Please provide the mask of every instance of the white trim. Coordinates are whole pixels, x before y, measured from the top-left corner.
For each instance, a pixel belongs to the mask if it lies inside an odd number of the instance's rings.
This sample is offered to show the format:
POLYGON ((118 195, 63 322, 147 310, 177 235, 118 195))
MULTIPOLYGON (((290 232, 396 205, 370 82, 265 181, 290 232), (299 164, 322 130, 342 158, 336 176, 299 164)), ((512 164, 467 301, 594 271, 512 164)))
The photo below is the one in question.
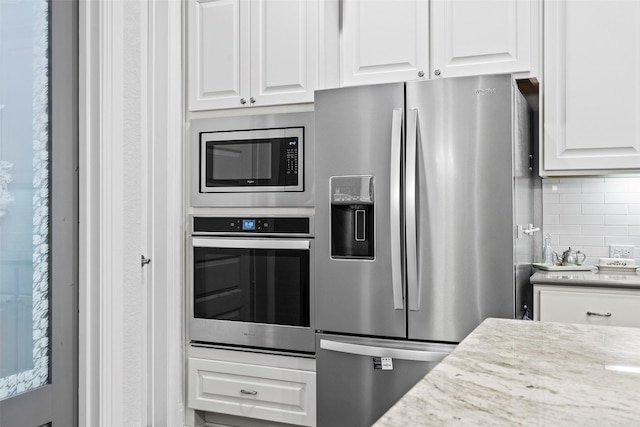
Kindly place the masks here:
POLYGON ((101 1, 99 5, 101 18, 98 32, 100 36, 100 115, 98 149, 100 162, 99 185, 99 232, 100 262, 99 266, 100 324, 99 330, 100 354, 100 414, 99 418, 100 426, 122 425, 121 416, 124 404, 122 400, 123 378, 122 374, 124 345, 122 338, 124 329, 122 308, 123 296, 123 263, 122 254, 124 249, 123 232, 125 225, 122 215, 124 204, 122 199, 123 187, 123 119, 121 114, 124 102, 121 88, 124 86, 123 35, 124 6, 121 2, 101 1))
POLYGON ((100 65, 99 59, 100 47, 98 31, 100 20, 98 11, 99 3, 91 0, 80 0, 79 5, 79 201, 79 404, 79 426, 99 426, 99 412, 100 380, 99 369, 100 357, 99 334, 100 330, 99 281, 99 184, 100 162, 97 144, 88 144, 88 141, 99 141, 100 107, 99 101, 100 65))
MULTIPOLYGON (((93 0, 80 0, 80 44, 79 48, 80 88, 80 146, 79 150, 80 182, 79 408, 79 424, 103 427, 128 424, 178 426, 184 423, 183 386, 183 370, 182 261, 183 257, 182 166, 183 111, 182 94, 182 2, 178 0, 146 0, 142 2, 120 2, 93 0), (132 272, 133 261, 123 253, 135 251, 138 245, 152 261, 147 270, 148 326, 124 324, 131 315, 124 310, 133 306, 125 297, 134 294, 135 279, 124 272, 132 272), (140 149, 143 179, 143 201, 128 200, 123 175, 131 172, 130 159, 123 159, 124 154, 140 149), (141 219, 127 217, 127 211, 135 210, 139 201, 144 231, 132 236, 131 231, 141 219), (140 126, 132 130, 141 138, 136 144, 126 132, 132 124, 126 110, 140 118, 140 126), (138 371, 127 364, 140 361, 135 351, 146 351, 147 343, 150 349, 138 371), (127 92, 127 83, 140 82, 139 94, 127 92), (139 399, 126 399, 138 391, 129 387, 141 384, 139 399), (147 336, 144 344, 130 342, 141 334, 147 336), (132 22, 130 12, 140 14, 138 23, 132 22), (124 40, 132 31, 136 40, 124 40), (140 372, 137 378, 125 377, 140 372)), ((147 301, 140 301, 141 310, 147 301)))
POLYGON ((149 299, 151 307, 149 314, 149 349, 149 425, 168 426, 179 426, 184 424, 183 319, 183 262, 184 257, 183 218, 182 202, 183 198, 182 147, 184 115, 182 59, 182 21, 183 5, 180 0, 157 1, 150 2, 149 25, 149 129, 151 145, 149 179, 149 246, 152 252, 152 260, 149 271, 149 299))

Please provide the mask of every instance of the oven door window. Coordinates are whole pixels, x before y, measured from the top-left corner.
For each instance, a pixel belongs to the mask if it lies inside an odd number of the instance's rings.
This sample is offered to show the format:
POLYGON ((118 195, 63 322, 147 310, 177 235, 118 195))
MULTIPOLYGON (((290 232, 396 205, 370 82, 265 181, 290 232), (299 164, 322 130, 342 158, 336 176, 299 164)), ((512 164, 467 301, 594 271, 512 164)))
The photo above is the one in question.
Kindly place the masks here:
POLYGON ((221 141, 209 141, 205 143, 206 159, 205 163, 207 187, 269 186, 298 185, 297 166, 297 157, 298 137, 289 137, 287 138, 274 138, 251 140, 221 141))
POLYGON ((194 247, 194 280, 193 291, 194 317, 199 318, 309 327, 310 323, 309 270, 309 251, 290 249, 247 249, 194 247))

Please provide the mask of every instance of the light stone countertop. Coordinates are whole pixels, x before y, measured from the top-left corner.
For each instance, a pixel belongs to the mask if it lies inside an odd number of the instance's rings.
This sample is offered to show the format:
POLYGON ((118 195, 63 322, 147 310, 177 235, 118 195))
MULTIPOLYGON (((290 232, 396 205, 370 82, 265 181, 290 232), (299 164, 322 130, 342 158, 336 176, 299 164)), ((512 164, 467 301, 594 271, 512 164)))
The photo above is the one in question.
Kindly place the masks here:
POLYGON ((534 273, 530 279, 531 284, 573 285, 630 288, 640 288, 640 272, 633 273, 590 271, 538 271, 534 273))
POLYGON ((640 328, 630 328, 501 319, 487 319, 459 344, 457 348, 420 381, 376 423, 376 427, 471 425, 496 426, 640 426, 640 328))

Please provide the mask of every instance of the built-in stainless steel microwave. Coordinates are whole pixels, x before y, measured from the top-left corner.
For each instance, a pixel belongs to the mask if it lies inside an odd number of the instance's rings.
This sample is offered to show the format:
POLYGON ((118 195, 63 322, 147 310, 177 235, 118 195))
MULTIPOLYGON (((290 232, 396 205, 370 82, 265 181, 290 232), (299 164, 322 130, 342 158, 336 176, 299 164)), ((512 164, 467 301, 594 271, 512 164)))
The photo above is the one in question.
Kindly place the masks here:
POLYGON ((196 207, 243 206, 313 206, 313 180, 307 169, 313 164, 313 113, 291 113, 198 120, 191 121, 191 205, 196 207))
POLYGON ((304 127, 293 128, 260 129, 237 131, 220 131, 200 134, 200 192, 267 192, 304 191, 304 127))

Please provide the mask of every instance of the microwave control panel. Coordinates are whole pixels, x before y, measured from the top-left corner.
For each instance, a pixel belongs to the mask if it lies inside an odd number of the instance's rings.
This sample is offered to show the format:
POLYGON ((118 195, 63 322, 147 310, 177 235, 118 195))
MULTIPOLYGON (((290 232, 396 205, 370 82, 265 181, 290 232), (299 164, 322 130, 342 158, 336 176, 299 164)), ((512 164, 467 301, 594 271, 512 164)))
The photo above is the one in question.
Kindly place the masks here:
POLYGON ((298 143, 297 138, 288 142, 287 148, 285 149, 286 155, 286 163, 287 167, 286 172, 288 174, 293 174, 297 176, 298 172, 298 143))

